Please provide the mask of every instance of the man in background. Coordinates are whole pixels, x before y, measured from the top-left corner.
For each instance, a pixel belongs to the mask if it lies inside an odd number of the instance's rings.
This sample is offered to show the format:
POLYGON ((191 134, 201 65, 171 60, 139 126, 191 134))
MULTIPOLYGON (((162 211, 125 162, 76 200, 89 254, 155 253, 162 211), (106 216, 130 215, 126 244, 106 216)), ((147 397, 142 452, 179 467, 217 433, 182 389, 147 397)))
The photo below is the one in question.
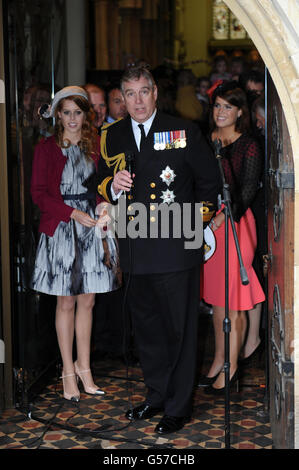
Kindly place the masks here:
POLYGON ((123 95, 118 85, 113 85, 107 90, 108 112, 107 123, 111 123, 119 119, 127 117, 127 110, 123 95))
POLYGON ((100 87, 94 84, 88 83, 83 88, 87 91, 89 98, 90 102, 96 114, 96 118, 94 122, 94 126, 98 129, 98 133, 100 134, 102 126, 106 116, 107 108, 105 96, 105 91, 100 87))

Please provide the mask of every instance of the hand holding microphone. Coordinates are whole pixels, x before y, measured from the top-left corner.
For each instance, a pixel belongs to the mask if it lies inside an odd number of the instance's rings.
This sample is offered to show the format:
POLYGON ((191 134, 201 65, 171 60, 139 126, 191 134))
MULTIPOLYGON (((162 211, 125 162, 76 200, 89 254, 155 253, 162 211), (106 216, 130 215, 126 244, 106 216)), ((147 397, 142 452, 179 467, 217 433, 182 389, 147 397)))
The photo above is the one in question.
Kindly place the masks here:
POLYGON ((126 163, 126 167, 127 169, 117 172, 114 177, 112 184, 113 189, 116 194, 120 193, 118 192, 125 190, 123 191, 129 192, 131 189, 135 175, 133 172, 133 166, 134 154, 131 152, 127 152, 125 153, 126 163))

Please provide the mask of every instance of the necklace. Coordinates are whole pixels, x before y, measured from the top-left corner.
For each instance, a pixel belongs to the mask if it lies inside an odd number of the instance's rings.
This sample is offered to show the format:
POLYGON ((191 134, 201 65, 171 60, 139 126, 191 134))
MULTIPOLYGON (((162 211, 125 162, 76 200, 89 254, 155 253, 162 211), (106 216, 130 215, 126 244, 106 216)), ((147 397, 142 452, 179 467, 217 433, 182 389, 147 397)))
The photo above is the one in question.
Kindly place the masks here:
POLYGON ((216 135, 216 139, 221 141, 223 145, 224 146, 225 146, 229 145, 234 142, 239 138, 241 134, 235 132, 232 134, 228 136, 223 136, 221 137, 217 131, 215 134, 216 135))

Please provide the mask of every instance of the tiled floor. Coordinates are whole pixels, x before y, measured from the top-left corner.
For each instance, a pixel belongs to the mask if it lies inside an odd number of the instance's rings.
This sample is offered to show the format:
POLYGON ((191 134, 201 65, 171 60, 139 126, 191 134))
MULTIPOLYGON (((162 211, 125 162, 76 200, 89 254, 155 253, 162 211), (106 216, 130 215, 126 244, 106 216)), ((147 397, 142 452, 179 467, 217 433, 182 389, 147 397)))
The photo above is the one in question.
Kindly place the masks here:
MULTIPOLYGON (((71 404, 62 398, 60 381, 53 377, 31 406, 30 414, 24 414, 15 409, 3 411, 0 421, 0 449, 162 449, 225 449, 225 404, 224 397, 216 397, 207 395, 198 387, 195 392, 193 420, 179 432, 161 437, 154 433, 154 428, 160 418, 159 414, 150 420, 131 423, 125 419, 124 414, 131 404, 134 406, 144 400, 145 388, 139 366, 131 367, 127 370, 122 361, 97 359, 93 364, 95 382, 106 391, 106 395, 99 397, 90 396, 82 392, 79 404, 71 404)), ((231 394, 230 413, 230 447, 236 449, 272 449, 272 439, 270 425, 264 408, 265 388, 265 380, 262 364, 256 364, 247 369, 239 384, 239 392, 233 390, 231 394)), ((202 369, 207 369, 206 354, 203 358, 205 365, 202 369)))

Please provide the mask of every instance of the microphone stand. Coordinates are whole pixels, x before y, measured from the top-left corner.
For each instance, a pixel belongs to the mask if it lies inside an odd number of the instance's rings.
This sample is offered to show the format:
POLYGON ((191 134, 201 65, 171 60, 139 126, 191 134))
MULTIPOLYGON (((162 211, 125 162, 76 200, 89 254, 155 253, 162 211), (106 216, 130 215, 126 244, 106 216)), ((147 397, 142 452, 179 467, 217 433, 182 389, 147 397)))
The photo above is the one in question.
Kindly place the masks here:
POLYGON ((221 161, 222 157, 220 153, 222 146, 221 139, 213 141, 215 151, 215 155, 218 163, 223 185, 223 199, 225 218, 225 318, 223 322, 224 339, 225 347, 225 360, 224 364, 225 380, 225 447, 230 449, 230 340, 231 322, 229 316, 229 242, 228 223, 230 219, 236 248, 240 266, 240 275, 242 284, 246 286, 249 282, 246 270, 243 263, 241 252, 232 214, 231 205, 231 200, 229 186, 226 181, 221 161))

